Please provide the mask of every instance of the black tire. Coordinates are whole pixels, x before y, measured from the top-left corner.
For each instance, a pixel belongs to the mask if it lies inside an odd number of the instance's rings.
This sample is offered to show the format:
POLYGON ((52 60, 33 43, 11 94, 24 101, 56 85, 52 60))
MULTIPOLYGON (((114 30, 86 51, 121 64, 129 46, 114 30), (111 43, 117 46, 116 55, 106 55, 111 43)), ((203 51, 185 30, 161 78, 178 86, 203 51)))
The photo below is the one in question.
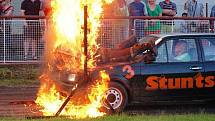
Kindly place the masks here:
POLYGON ((110 114, 110 113, 114 113, 114 112, 118 113, 123 111, 123 110, 126 106, 128 102, 128 95, 126 90, 120 83, 114 82, 110 82, 109 87, 109 88, 105 93, 106 97, 106 101, 104 101, 103 106, 104 104, 105 112, 106 112, 110 114), (111 110, 110 106, 111 106, 113 110, 111 110), (108 101, 110 105, 107 104, 108 101))

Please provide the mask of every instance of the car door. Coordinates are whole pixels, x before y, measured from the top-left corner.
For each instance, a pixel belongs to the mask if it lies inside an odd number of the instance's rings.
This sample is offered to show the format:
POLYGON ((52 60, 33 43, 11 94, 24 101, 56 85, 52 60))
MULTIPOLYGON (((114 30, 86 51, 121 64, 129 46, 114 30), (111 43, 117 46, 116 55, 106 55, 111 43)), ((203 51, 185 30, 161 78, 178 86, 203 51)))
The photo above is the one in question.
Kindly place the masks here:
POLYGON ((199 92, 200 96, 205 98, 207 97, 211 99, 215 97, 214 92, 215 94, 215 36, 203 36, 199 38, 200 44, 202 48, 203 58, 204 60, 205 72, 203 76, 204 80, 203 79, 204 87, 205 88, 200 89, 199 92))
POLYGON ((158 55, 156 59, 156 61, 151 64, 146 64, 142 62, 141 65, 141 73, 139 77, 132 81, 133 85, 133 88, 135 88, 136 96, 136 101, 167 100, 182 100, 197 96, 198 95, 198 91, 196 87, 195 79, 199 73, 200 73, 204 72, 203 63, 201 62, 201 58, 198 54, 199 52, 199 48, 197 45, 196 39, 192 36, 178 36, 174 37, 169 37, 163 38, 163 39, 159 45, 158 43, 158 55), (178 61, 174 60, 172 55, 174 46, 174 43, 179 40, 182 40, 187 42, 188 45, 186 49, 189 54, 191 54, 190 60, 188 61, 178 61))

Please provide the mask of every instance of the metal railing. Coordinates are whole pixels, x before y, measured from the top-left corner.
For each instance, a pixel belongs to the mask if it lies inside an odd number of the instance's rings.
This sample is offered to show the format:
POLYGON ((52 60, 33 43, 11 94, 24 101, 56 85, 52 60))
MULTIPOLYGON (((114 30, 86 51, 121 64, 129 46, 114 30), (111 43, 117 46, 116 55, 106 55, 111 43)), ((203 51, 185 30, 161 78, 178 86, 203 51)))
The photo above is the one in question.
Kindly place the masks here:
POLYGON ((44 42, 45 42, 43 37, 46 24, 44 17, 33 16, 29 17, 24 17, 19 16, 15 17, 1 17, 0 20, 0 62, 1 64, 12 63, 24 63, 28 62, 29 63, 34 62, 32 63, 39 62, 39 61, 42 55, 44 47, 44 42), (29 20, 24 20, 27 19, 29 20))
POLYGON ((134 33, 137 37, 139 39, 147 35, 152 34, 160 34, 177 33, 207 33, 211 32, 210 29, 210 21, 208 20, 144 20, 137 19, 134 23, 134 33))
MULTIPOLYGON (((97 40, 99 44, 103 47, 114 48, 118 46, 118 44, 122 42, 130 36, 134 34, 138 39, 147 35, 152 34, 157 34, 180 33, 206 33, 213 32, 214 26, 214 18, 192 18, 186 17, 188 18, 175 17, 173 18, 165 17, 115 17, 106 18, 102 19, 101 26, 99 29, 99 34, 97 40)), ((43 17, 30 17, 37 20, 25 20, 27 17, 7 17, 1 18, 0 16, 0 64, 28 63, 36 63, 41 62, 41 58, 43 55, 45 45, 44 34, 45 29, 47 28, 46 23, 46 19, 43 17), (29 25, 26 26, 25 22, 29 25)))
POLYGON ((118 45, 131 35, 134 35, 139 39, 147 35, 152 34, 159 34, 180 33, 213 33, 214 31, 214 18, 196 17, 197 18, 188 17, 184 18, 180 17, 176 17, 172 18, 168 17, 106 17, 106 18, 102 20, 102 24, 100 29, 100 33, 98 39, 101 44, 102 47, 114 48, 118 45))

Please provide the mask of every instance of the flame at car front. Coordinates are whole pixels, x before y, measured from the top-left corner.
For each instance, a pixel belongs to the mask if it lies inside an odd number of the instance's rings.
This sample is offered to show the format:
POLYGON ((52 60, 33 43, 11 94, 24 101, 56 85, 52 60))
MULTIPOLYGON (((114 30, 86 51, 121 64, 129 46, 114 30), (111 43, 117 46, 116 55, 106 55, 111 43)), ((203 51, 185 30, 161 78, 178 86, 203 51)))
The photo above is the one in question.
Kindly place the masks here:
MULTIPOLYGON (((84 5, 88 6, 88 46, 88 68, 94 68, 96 64, 93 56, 98 48, 96 40, 98 33, 98 27, 100 27, 100 20, 103 11, 102 6, 106 3, 112 2, 112 0, 52 0, 51 2, 52 12, 51 21, 48 26, 49 26, 47 34, 47 42, 48 46, 46 50, 46 65, 42 75, 40 78, 41 86, 38 92, 37 96, 36 103, 42 107, 43 115, 54 115, 60 107, 65 99, 61 94, 57 91, 58 87, 55 83, 55 80, 51 77, 59 77, 59 73, 74 73, 83 72, 84 66, 84 59, 85 57, 83 47, 84 32, 83 28, 84 20, 84 5)), ((78 118, 95 117, 104 115, 105 114, 98 109, 101 107, 102 99, 104 99, 104 93, 108 87, 109 77, 104 71, 100 71, 98 79, 94 80, 93 83, 75 94, 67 105, 62 112, 61 115, 66 115, 72 118, 78 118)), ((74 91, 77 85, 70 89, 74 91)))

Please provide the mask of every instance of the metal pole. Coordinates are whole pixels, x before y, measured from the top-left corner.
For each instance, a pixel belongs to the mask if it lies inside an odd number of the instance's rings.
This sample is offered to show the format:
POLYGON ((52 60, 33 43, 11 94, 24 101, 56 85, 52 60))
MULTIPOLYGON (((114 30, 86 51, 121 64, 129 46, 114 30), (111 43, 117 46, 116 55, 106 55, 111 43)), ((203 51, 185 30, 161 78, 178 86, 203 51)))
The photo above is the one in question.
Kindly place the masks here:
POLYGON ((6 34, 5 25, 6 27, 5 23, 5 19, 3 19, 3 37, 4 41, 3 39, 4 45, 4 49, 3 54, 4 52, 3 57, 4 55, 3 59, 4 58, 3 62, 5 63, 6 61, 6 34))
POLYGON ((208 17, 208 2, 206 0, 206 17, 208 17))
POLYGON ((88 69, 87 71, 88 65, 87 63, 88 59, 88 49, 87 34, 87 29, 88 31, 87 24, 88 21, 87 20, 88 15, 87 10, 88 8, 86 4, 84 7, 84 53, 85 57, 84 68, 84 81, 87 81, 88 79, 88 69))
POLYGON ((70 100, 70 99, 75 93, 78 87, 76 89, 71 91, 69 95, 69 97, 68 95, 66 99, 56 113, 55 116, 59 116, 62 111, 70 100))
MULTIPOLYGON (((87 64, 88 57, 87 56, 88 51, 86 50, 88 49, 87 46, 88 46, 87 43, 87 16, 88 18, 87 11, 87 6, 84 6, 84 52, 85 56, 84 69, 84 80, 85 82, 88 81, 88 77, 87 64)), ((79 86, 74 90, 72 90, 64 102, 59 109, 55 115, 55 116, 59 116, 62 111, 70 100, 70 98, 74 95, 76 91, 81 85, 77 85, 79 86)))
POLYGON ((172 20, 172 24, 171 22, 172 26, 172 29, 171 27, 172 30, 172 34, 174 31, 174 20, 172 20))

